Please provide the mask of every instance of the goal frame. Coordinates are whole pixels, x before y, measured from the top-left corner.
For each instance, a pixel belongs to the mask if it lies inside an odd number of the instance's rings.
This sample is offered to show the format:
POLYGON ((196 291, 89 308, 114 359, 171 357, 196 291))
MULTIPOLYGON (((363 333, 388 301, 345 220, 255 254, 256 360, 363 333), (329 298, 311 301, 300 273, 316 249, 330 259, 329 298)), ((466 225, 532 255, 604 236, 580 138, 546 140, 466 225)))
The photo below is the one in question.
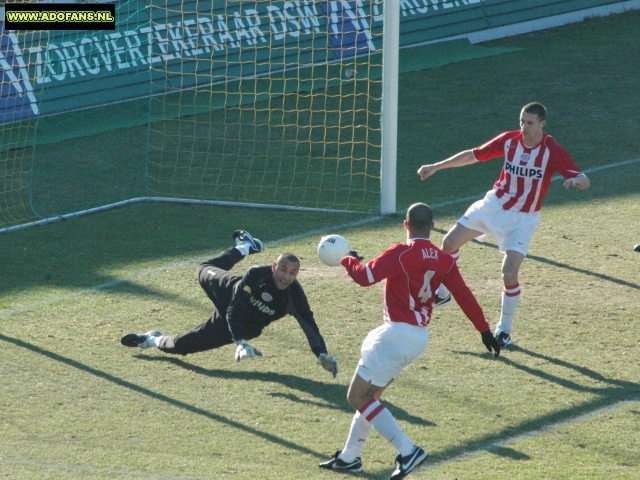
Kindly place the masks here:
POLYGON ((164 202, 188 204, 227 206, 250 208, 272 209, 334 213, 354 213, 361 215, 392 214, 396 212, 396 184, 398 97, 399 39, 400 15, 400 0, 385 0, 381 5, 383 10, 382 43, 382 50, 373 54, 382 56, 382 91, 379 115, 380 142, 379 146, 380 158, 374 159, 380 162, 379 206, 377 210, 351 210, 262 203, 239 202, 220 200, 211 200, 184 198, 172 198, 164 196, 152 196, 152 192, 139 192, 144 195, 115 202, 63 214, 41 217, 32 207, 32 211, 41 218, 16 225, 0 228, 0 233, 10 232, 34 226, 58 222, 134 204, 164 202))

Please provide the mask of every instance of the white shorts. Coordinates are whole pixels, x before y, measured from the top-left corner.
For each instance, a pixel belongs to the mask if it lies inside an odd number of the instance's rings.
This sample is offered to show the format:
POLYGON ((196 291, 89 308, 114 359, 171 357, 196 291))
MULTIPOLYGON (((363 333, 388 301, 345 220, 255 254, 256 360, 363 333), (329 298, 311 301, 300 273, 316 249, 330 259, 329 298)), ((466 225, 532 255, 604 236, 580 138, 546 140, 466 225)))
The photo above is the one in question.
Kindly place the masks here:
MULTIPOLYGON (((472 204, 458 222, 465 227, 493 236, 501 252, 505 254, 507 250, 514 250, 526 256, 532 237, 540 221, 540 212, 524 212, 505 210, 493 190, 487 193, 483 199, 472 204)), ((483 241, 480 237, 478 240, 483 241)))
POLYGON ((364 340, 361 349, 361 358, 356 370, 357 374, 366 381, 370 381, 374 385, 381 387, 387 386, 404 368, 417 360, 427 347, 429 336, 428 327, 420 327, 401 322, 387 322, 371 331, 364 340))

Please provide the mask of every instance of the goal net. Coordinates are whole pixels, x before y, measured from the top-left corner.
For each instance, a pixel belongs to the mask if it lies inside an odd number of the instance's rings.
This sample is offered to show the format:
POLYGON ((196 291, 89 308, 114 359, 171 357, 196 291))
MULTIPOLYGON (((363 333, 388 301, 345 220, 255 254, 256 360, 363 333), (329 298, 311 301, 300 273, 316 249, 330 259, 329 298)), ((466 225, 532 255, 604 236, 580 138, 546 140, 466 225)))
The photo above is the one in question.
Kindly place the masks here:
POLYGON ((116 31, 0 30, 0 139, 0 229, 53 220, 138 201, 159 200, 377 212, 380 206, 382 59, 382 7, 374 1, 253 1, 167 0, 160 2, 130 0, 116 5, 116 31))
MULTIPOLYGON (((169 201, 389 213, 395 212, 395 176, 398 63, 403 71, 419 70, 494 54, 470 49, 470 44, 543 29, 640 7, 640 0, 537 1, 530 0, 228 0, 60 0, 82 6, 109 5, 115 18, 115 30, 5 29, 7 19, 0 21, 0 232, 140 201, 169 201), (399 49, 407 47, 401 63, 399 49)), ((26 0, 21 5, 52 5, 56 4, 26 0)), ((17 3, 0 4, 0 12, 17 3)))

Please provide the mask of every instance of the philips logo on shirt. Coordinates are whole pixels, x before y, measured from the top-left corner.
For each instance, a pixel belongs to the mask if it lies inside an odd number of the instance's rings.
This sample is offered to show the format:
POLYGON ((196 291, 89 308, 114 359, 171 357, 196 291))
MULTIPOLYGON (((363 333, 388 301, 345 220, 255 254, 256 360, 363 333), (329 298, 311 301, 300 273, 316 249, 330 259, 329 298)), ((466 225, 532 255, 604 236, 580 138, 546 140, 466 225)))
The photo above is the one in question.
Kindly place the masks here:
POLYGON ((266 305, 265 305, 259 300, 252 296, 251 296, 249 300, 251 304, 260 310, 260 311, 269 315, 273 315, 275 314, 275 310, 271 309, 266 305))
POLYGON ((505 173, 506 172, 517 176, 529 178, 541 179, 543 175, 543 169, 539 168, 533 168, 515 165, 507 161, 504 166, 505 173))

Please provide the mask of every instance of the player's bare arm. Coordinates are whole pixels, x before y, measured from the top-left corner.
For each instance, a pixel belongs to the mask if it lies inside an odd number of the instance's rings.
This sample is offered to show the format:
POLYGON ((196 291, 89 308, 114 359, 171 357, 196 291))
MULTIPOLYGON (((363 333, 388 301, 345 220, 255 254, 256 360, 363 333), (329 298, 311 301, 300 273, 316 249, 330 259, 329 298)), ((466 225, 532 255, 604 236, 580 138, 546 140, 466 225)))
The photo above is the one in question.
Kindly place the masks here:
POLYGON ((590 182, 588 178, 584 173, 579 176, 565 180, 563 185, 565 189, 573 187, 580 189, 586 189, 590 187, 590 182))
POLYGON ((442 169, 460 167, 472 164, 477 162, 472 150, 465 150, 449 158, 437 163, 428 165, 423 165, 417 172, 421 179, 424 180, 438 171, 442 169))

